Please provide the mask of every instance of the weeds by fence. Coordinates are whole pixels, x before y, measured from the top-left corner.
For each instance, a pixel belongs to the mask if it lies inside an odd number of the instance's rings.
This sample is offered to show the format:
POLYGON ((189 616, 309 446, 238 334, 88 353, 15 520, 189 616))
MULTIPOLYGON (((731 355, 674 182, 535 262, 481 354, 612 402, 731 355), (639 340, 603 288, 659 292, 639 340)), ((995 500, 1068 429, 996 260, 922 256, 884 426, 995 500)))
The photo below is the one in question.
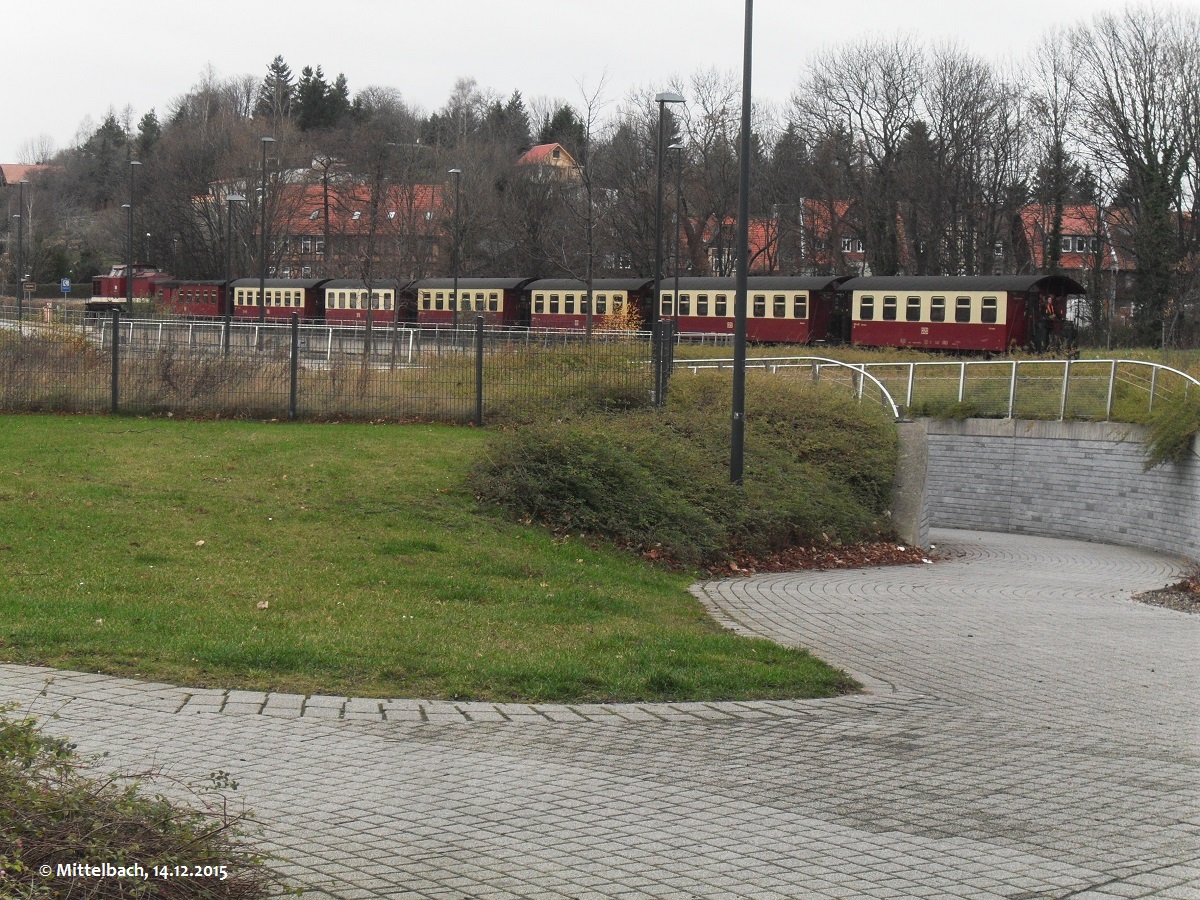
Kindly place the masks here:
MULTIPOLYGON (((28 323, 0 331, 0 409, 267 418, 472 421, 487 419, 517 420, 596 409, 628 408, 653 404, 662 391, 656 391, 656 356, 643 335, 598 334, 585 341, 579 336, 522 333, 479 325, 452 330, 376 327, 368 349, 362 328, 238 323, 125 321, 117 314, 69 323, 28 323)), ((658 367, 671 365, 669 352, 658 367)))

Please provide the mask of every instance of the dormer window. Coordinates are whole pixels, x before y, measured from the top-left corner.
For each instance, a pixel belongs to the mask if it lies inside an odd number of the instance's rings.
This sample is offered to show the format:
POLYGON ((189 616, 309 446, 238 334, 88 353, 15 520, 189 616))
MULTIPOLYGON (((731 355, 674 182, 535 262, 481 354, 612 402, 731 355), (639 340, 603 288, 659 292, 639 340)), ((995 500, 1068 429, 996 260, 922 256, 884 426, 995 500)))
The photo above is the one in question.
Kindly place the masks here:
POLYGON ((361 211, 354 211, 352 215, 352 220, 357 221, 360 219, 362 214, 361 211))
POLYGON ((552 151, 552 157, 556 160, 560 159, 560 148, 556 146, 552 151))
POLYGON ((387 216, 388 220, 394 220, 397 214, 395 210, 389 210, 387 216))
POLYGON ((314 210, 309 217, 310 221, 315 221, 320 218, 321 212, 320 210, 314 210))

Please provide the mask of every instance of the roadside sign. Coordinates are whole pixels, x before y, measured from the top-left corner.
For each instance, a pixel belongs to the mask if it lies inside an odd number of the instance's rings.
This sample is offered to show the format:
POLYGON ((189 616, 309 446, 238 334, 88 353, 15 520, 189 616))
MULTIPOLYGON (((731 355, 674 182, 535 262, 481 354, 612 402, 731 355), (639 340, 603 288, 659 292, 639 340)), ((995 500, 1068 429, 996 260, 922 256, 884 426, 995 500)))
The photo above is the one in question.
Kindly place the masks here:
POLYGON ((37 286, 35 281, 26 281, 22 282, 22 290, 29 293, 35 292, 37 286))
POLYGON ((60 289, 63 294, 68 294, 71 290, 71 280, 68 278, 60 278, 60 289))

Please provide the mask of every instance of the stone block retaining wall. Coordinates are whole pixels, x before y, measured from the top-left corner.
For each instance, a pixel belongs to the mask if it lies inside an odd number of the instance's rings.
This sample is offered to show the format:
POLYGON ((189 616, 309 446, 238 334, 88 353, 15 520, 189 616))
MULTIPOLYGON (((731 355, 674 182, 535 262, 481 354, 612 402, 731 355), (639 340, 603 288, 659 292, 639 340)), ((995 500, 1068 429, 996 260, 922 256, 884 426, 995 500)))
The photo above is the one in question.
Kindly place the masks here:
POLYGON ((973 419, 969 420, 927 420, 928 452, 927 492, 928 518, 933 526, 1057 536, 1144 547, 1200 561, 1200 437, 1194 441, 1191 456, 1182 464, 1167 464, 1144 472, 1143 428, 1126 424, 973 419))

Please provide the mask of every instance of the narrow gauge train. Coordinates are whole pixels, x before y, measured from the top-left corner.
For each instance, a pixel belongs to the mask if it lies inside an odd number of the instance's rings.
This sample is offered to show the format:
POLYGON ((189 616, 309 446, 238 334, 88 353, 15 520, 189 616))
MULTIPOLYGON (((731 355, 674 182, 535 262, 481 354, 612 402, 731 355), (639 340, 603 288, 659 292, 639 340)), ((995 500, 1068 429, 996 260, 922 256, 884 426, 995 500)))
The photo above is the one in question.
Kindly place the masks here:
MULTIPOLYGON (((531 300, 530 325, 534 327, 582 330, 587 327, 588 302, 586 281, 573 279, 541 279, 527 285, 531 300)), ((592 328, 603 328, 616 320, 626 325, 632 321, 645 322, 647 305, 650 299, 652 280, 640 278, 602 278, 592 280, 592 328)))
MULTIPOLYGON (((496 326, 526 326, 530 324, 530 307, 527 286, 533 279, 525 278, 460 278, 456 280, 460 299, 457 320, 460 325, 472 324, 477 315, 483 315, 486 324, 496 326)), ((443 326, 455 322, 455 278, 433 278, 420 281, 413 285, 416 295, 416 322, 420 325, 443 326)))
MULTIPOLYGON (((754 342, 795 344, 818 343, 996 353, 1019 347, 1042 349, 1070 344, 1072 330, 1066 316, 1068 297, 1083 295, 1084 287, 1066 276, 957 276, 816 277, 752 276, 748 280, 747 338, 754 342)), ((438 278, 403 284, 384 279, 372 284, 370 302, 362 281, 267 279, 265 319, 286 322, 294 312, 304 321, 363 325, 369 301, 374 324, 450 325, 455 317, 454 279, 438 278)), ((597 279, 593 284, 593 327, 603 327, 610 316, 630 311, 645 324, 656 319, 675 319, 681 333, 733 334, 735 278, 688 278, 662 280, 657 302, 652 304, 649 279, 597 279)), ((488 325, 584 329, 587 317, 585 284, 574 279, 458 278, 458 324, 469 325, 481 314, 488 325)), ((172 313, 196 316, 220 315, 224 303, 221 281, 163 281, 156 295, 172 313)), ((234 317, 259 318, 258 279, 248 278, 233 282, 234 317)))
POLYGON ((403 308, 401 286, 397 281, 388 279, 372 280, 369 291, 363 280, 349 279, 326 280, 319 288, 323 296, 324 320, 327 324, 356 325, 365 325, 369 314, 373 325, 388 324, 405 321, 406 312, 403 308))
MULTIPOLYGON (((296 313, 301 321, 318 321, 324 318, 324 298, 320 290, 329 279, 265 279, 262 291, 265 295, 262 317, 269 321, 284 322, 290 321, 292 315, 296 313)), ((260 280, 256 278, 244 278, 233 281, 230 286, 233 293, 233 316, 240 318, 258 318, 260 314, 260 280)))
MULTIPOLYGON (((752 276, 747 279, 747 340, 758 342, 805 344, 817 340, 842 342, 845 303, 839 293, 839 283, 845 279, 825 277, 752 276)), ((675 319, 679 332, 732 334, 735 326, 734 311, 736 279, 716 277, 679 278, 676 298, 674 278, 660 284, 658 311, 659 319, 675 319)))
POLYGON ((1003 276, 959 277, 937 276, 854 277, 840 285, 842 295, 849 298, 852 316, 851 342, 856 345, 1002 353, 1015 348, 1030 347, 1038 349, 1072 344, 1072 329, 1066 318, 1067 296, 1083 294, 1084 288, 1068 276, 1003 276))

